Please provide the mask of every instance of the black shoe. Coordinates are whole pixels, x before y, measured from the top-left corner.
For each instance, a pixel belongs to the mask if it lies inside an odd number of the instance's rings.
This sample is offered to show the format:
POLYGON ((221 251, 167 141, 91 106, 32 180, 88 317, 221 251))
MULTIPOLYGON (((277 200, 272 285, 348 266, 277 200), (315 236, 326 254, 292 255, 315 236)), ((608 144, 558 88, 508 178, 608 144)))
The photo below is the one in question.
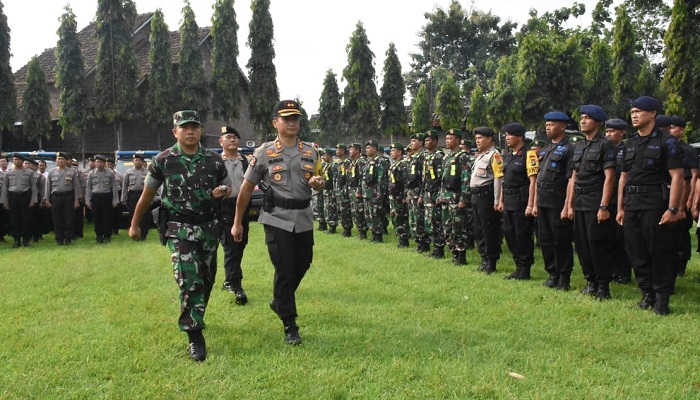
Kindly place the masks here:
POLYGON ((555 288, 557 290, 563 291, 567 291, 570 290, 570 275, 568 274, 563 274, 559 276, 558 281, 555 288))
POLYGON ((443 259, 444 257, 444 246, 434 246, 433 251, 430 255, 430 257, 437 259, 443 259))
POLYGON ((366 231, 359 231, 358 234, 358 239, 363 240, 367 239, 367 235, 366 231))
POLYGON ((243 305, 247 304, 248 300, 247 296, 245 292, 242 287, 237 287, 233 289, 234 294, 235 292, 236 299, 235 301, 237 305, 243 305))
POLYGON ((225 281, 222 286, 222 290, 225 290, 233 293, 234 292, 232 284, 228 281, 225 281))
POLYGON ((110 243, 111 241, 111 236, 108 236, 104 237, 104 243, 110 243))
POLYGON ((72 244, 72 240, 71 239, 67 239, 63 241, 63 244, 66 245, 70 245, 72 244))
POLYGON ((482 259, 482 261, 480 265, 477 269, 478 272, 485 272, 488 266, 488 262, 486 260, 482 259))
POLYGON ((189 342, 188 351, 191 358, 195 361, 200 362, 206 360, 206 346, 204 338, 200 329, 197 331, 188 331, 189 342))
POLYGON ((377 234, 378 233, 372 233, 372 237, 371 242, 374 243, 383 243, 383 238, 381 233, 377 234))
POLYGON ((294 325, 285 326, 285 342, 290 345, 296 346, 301 344, 302 340, 299 334, 298 326, 294 325))
POLYGON ((494 260, 488 260, 486 263, 486 267, 484 271, 487 275, 489 275, 494 273, 497 271, 496 266, 496 261, 494 260))
POLYGON ((460 250, 458 256, 457 265, 467 265, 466 252, 466 250, 460 250))
POLYGON ((104 243, 104 240, 102 236, 97 236, 96 239, 96 243, 100 244, 104 243))
POLYGON ((656 296, 653 293, 649 292, 642 292, 642 297, 640 301, 637 306, 641 309, 646 309, 644 310, 652 309, 655 305, 656 300, 656 296))
POLYGON ((626 285, 631 283, 631 279, 630 277, 618 276, 615 280, 615 281, 617 284, 626 285))
POLYGON ((342 235, 342 237, 351 237, 351 229, 344 228, 342 235))
POLYGON ((408 238, 399 238, 398 244, 397 247, 400 248, 405 248, 409 247, 409 243, 408 238))
POLYGON ((654 313, 661 316, 665 316, 670 314, 669 301, 669 294, 659 294, 657 293, 655 302, 653 308, 654 313))
POLYGON ((326 222, 319 222, 319 225, 318 230, 321 231, 325 231, 327 230, 327 226, 326 222))
POLYGON ((588 281, 586 287, 580 292, 584 295, 588 295, 593 296, 598 292, 598 286, 596 282, 588 281))
POLYGON ((543 284, 543 286, 550 288, 555 288, 557 285, 559 281, 559 275, 555 274, 550 274, 548 278, 543 284))
POLYGON ((429 251, 429 245, 428 243, 420 242, 418 243, 417 244, 416 251, 419 253, 425 253, 429 251))
POLYGON ((31 247, 31 245, 29 241, 24 241, 22 245, 24 247, 31 247))
POLYGON ((17 248, 21 247, 21 243, 19 241, 15 241, 12 246, 12 248, 17 248))
POLYGON ((601 301, 607 300, 611 299, 611 296, 608 283, 599 283, 598 285, 598 289, 595 295, 595 299, 601 301))
POLYGON ((327 231, 326 233, 331 234, 335 234, 336 232, 336 226, 330 226, 327 231))

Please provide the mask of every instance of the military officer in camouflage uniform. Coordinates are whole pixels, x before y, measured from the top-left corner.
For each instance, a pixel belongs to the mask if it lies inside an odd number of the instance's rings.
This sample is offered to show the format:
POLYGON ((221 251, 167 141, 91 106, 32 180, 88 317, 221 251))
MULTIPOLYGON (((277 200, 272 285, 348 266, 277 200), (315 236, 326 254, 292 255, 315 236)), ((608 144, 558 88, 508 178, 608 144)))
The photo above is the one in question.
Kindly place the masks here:
POLYGON ((412 153, 408 159, 409 168, 406 183, 406 198, 409 208, 409 226, 417 245, 416 249, 420 254, 429 251, 429 246, 430 240, 426 230, 425 215, 425 207, 421 197, 424 185, 423 180, 423 166, 426 153, 423 147, 424 143, 424 134, 420 133, 415 133, 410 137, 411 143, 412 153))
POLYGON ((438 197, 440 190, 444 152, 437 148, 438 140, 438 132, 434 130, 426 132, 424 141, 427 152, 426 151, 423 167, 423 185, 422 200, 425 205, 426 230, 429 237, 433 244, 433 251, 429 256, 439 259, 444 258, 444 248, 445 242, 444 233, 442 225, 442 205, 437 202, 438 197))
POLYGON ((44 199, 51 211, 54 228, 56 245, 70 245, 73 237, 73 230, 74 212, 79 206, 79 200, 81 193, 79 178, 76 170, 67 165, 70 159, 66 153, 58 152, 56 158, 56 163, 57 167, 49 171, 44 192, 46 197, 44 199))
POLYGON ((361 186, 362 180, 362 174, 368 159, 362 153, 361 145, 358 143, 351 143, 349 151, 351 161, 347 176, 351 199, 352 215, 354 223, 358 230, 358 238, 362 240, 367 238, 367 232, 368 228, 365 213, 365 205, 361 186))
POLYGON ((30 247, 31 232, 30 219, 30 211, 31 207, 36 207, 38 202, 38 193, 36 177, 33 171, 24 167, 25 157, 19 154, 14 154, 13 159, 14 169, 8 169, 3 176, 2 192, 0 195, 0 202, 7 211, 10 217, 12 235, 14 239, 13 249, 21 246, 30 247))
POLYGON ((312 190, 321 190, 325 184, 321 171, 321 162, 318 154, 309 143, 301 141, 297 136, 300 129, 301 107, 297 101, 286 100, 277 104, 273 112, 273 126, 277 129, 278 135, 274 141, 265 143, 256 150, 244 178, 237 202, 236 218, 231 233, 236 241, 241 240, 242 234, 241 215, 251 196, 255 184, 262 182, 266 188, 264 204, 257 222, 263 224, 268 252, 275 269, 273 294, 275 299, 269 305, 283 323, 285 334, 285 342, 290 345, 298 345, 302 342, 296 322, 297 314, 296 291, 312 262, 314 241, 313 234, 313 223, 310 201, 312 190))
POLYGON ((206 344, 201 330, 205 328, 204 317, 216 274, 216 254, 220 239, 219 201, 229 195, 231 190, 226 168, 221 155, 203 147, 200 143, 203 131, 198 112, 190 110, 177 111, 173 117, 173 134, 178 141, 174 146, 158 154, 149 167, 143 193, 137 204, 128 234, 134 240, 141 240, 140 226, 142 217, 150 207, 159 187, 163 186, 162 205, 167 211, 167 227, 164 233, 171 256, 175 280, 179 288, 180 314, 178 321, 179 330, 187 332, 189 341, 189 356, 196 361, 204 361, 206 357, 206 344))
POLYGON ((490 274, 496 272, 496 264, 501 252, 501 239, 499 234, 501 226, 501 214, 498 209, 502 184, 503 170, 503 162, 501 154, 496 150, 493 138, 495 132, 487 127, 479 127, 474 129, 477 147, 479 152, 474 162, 470 179, 470 188, 472 207, 474 218, 474 233, 477 249, 482 259, 479 270, 490 274))
POLYGON ((452 261, 456 265, 467 265, 466 255, 467 245, 463 222, 467 209, 467 205, 471 203, 469 188, 471 170, 471 166, 468 154, 459 148, 462 137, 462 131, 451 129, 445 133, 446 148, 451 152, 443 158, 441 188, 437 202, 442 205, 442 218, 446 242, 453 255, 452 261))
POLYGON ((379 243, 383 242, 384 220, 386 211, 385 204, 388 187, 388 171, 389 163, 380 151, 378 151, 379 146, 377 140, 371 140, 365 143, 365 148, 368 160, 362 174, 362 184, 363 198, 365 202, 365 218, 368 222, 372 235, 371 242, 379 243))
POLYGON ((343 229, 342 237, 350 237, 353 225, 350 192, 348 185, 348 172, 350 168, 350 161, 347 156, 347 146, 341 143, 336 145, 337 167, 337 174, 333 182, 333 190, 336 200, 338 212, 339 222, 343 229))
MULTIPOLYGON (((328 229, 326 219, 324 196, 323 191, 314 191, 312 194, 313 199, 314 215, 316 216, 316 220, 319 222, 317 230, 321 231, 325 231, 328 229)), ((322 160, 322 171, 327 167, 328 163, 322 160)), ((320 149, 316 149, 319 154, 319 158, 322 159, 321 153, 320 149)))
MULTIPOLYGON (((471 203, 471 198, 470 196, 467 206, 463 221, 463 231, 465 235, 466 245, 466 249, 469 250, 474 248, 473 219, 473 213, 471 203)), ((470 166, 473 165, 475 158, 472 154, 472 149, 474 145, 473 141, 469 139, 463 138, 460 142, 460 149, 463 151, 469 156, 470 166)))
POLYGON ((408 175, 409 165, 408 160, 403 157, 404 153, 404 147, 402 143, 397 142, 390 144, 391 150, 390 156, 394 162, 389 168, 389 174, 388 193, 390 205, 390 213, 395 233, 398 238, 398 248, 409 247, 409 239, 410 235, 408 223, 408 205, 406 199, 406 190, 405 186, 408 175))
POLYGON ((325 184, 323 191, 322 189, 325 218, 328 228, 326 233, 335 235, 338 224, 338 211, 337 200, 334 191, 334 183, 337 178, 339 171, 338 164, 333 159, 333 150, 329 148, 323 151, 322 159, 324 164, 323 173, 325 184))
MULTIPOLYGON (((133 219, 134 211, 137 203, 142 194, 147 173, 147 170, 144 166, 145 160, 143 152, 136 152, 133 157, 134 167, 126 171, 122 179, 121 202, 127 206, 131 219, 133 219)), ((149 219, 142 219, 141 230, 141 241, 146 240, 148 232, 150 226, 149 219)))

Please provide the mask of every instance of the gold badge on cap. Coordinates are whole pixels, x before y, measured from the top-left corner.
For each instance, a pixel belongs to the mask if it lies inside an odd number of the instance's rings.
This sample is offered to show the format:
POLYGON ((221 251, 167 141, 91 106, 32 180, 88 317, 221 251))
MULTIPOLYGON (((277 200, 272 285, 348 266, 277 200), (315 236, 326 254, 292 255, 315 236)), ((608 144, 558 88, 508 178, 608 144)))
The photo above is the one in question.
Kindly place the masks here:
POLYGON ((307 180, 311 178, 311 174, 308 172, 306 172, 305 175, 304 175, 307 180))
POLYGON ((221 131, 222 133, 226 133, 227 131, 227 130, 226 126, 222 126, 224 127, 221 127, 221 131))
POLYGON ((274 174, 273 179, 276 181, 280 181, 282 178, 281 174, 277 173, 278 174, 274 174))

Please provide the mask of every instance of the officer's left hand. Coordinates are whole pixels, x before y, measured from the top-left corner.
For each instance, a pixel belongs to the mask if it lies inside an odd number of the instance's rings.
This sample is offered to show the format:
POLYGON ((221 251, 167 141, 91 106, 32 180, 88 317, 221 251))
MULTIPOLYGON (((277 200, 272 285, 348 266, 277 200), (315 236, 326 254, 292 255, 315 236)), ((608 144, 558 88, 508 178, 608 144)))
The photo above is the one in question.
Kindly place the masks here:
POLYGON ((666 210, 663 214, 659 223, 659 225, 663 225, 668 223, 672 223, 676 221, 677 221, 680 212, 675 215, 670 211, 666 210))
POLYGON ((79 208, 80 204, 79 200, 75 200, 74 203, 74 207, 75 209, 79 208))
POLYGON ((503 212, 504 208, 504 204, 503 202, 499 202, 499 204, 497 206, 496 211, 501 212, 503 212))
POLYGON ((610 214, 609 210, 600 210, 599 208, 597 215, 597 221, 599 224, 609 219, 610 218, 610 214))

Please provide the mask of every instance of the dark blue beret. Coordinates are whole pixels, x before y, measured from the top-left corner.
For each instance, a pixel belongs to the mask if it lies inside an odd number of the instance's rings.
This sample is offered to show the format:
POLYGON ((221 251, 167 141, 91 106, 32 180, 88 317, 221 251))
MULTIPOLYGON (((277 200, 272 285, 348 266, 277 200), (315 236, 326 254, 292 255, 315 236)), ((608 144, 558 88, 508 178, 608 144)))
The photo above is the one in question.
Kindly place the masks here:
POLYGON ((668 117, 670 121, 670 125, 681 127, 686 127, 686 122, 682 117, 675 115, 668 117))
POLYGON ((657 115, 655 123, 656 127, 663 128, 667 127, 671 125, 671 119, 669 116, 665 115, 657 115))
POLYGON ((625 130, 628 128, 628 125, 624 120, 620 119, 611 119, 605 122, 606 129, 607 128, 625 130))
POLYGON ((588 105, 581 105, 580 110, 581 114, 586 114, 591 118, 599 122, 607 121, 608 117, 606 113, 603 108, 597 105, 590 104, 588 105))
POLYGON ((502 127, 502 130, 509 134, 516 136, 523 136, 527 130, 525 126, 519 123, 515 122, 512 122, 507 124, 502 127))
POLYGON ((487 127, 478 127, 474 129, 474 133, 483 136, 487 136, 492 137, 496 134, 495 133, 491 128, 487 127))
POLYGON ((546 114, 545 113, 544 119, 547 121, 554 121, 569 122, 570 118, 564 113, 559 111, 554 111, 546 114))
POLYGON ((631 100, 630 103, 632 107, 647 111, 658 111, 661 107, 659 100, 653 97, 649 96, 641 96, 636 99, 631 100))

